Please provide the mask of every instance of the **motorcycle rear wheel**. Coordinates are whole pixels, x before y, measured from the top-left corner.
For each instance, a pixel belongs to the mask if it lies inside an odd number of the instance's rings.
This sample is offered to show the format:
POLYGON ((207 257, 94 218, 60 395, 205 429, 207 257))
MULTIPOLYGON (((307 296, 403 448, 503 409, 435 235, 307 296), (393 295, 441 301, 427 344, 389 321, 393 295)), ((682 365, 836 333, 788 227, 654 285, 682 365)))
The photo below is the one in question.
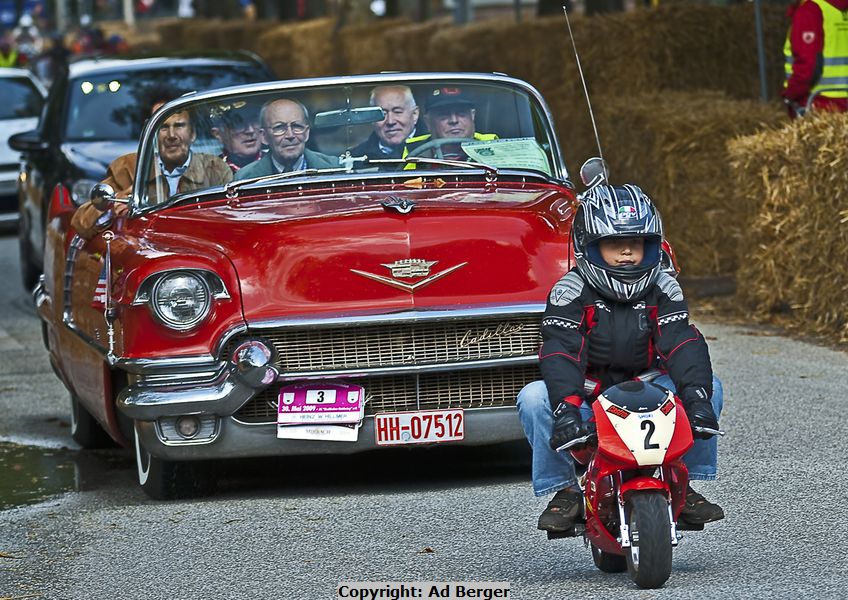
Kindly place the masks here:
POLYGON ((608 573, 617 573, 626 571, 628 567, 624 556, 606 552, 598 548, 594 544, 590 544, 593 560, 595 565, 600 571, 608 573))
POLYGON ((670 576, 672 563, 672 549, 667 500, 660 492, 639 492, 632 494, 625 504, 625 512, 628 516, 631 546, 625 554, 628 572, 634 583, 641 588, 653 589, 661 587, 670 576))

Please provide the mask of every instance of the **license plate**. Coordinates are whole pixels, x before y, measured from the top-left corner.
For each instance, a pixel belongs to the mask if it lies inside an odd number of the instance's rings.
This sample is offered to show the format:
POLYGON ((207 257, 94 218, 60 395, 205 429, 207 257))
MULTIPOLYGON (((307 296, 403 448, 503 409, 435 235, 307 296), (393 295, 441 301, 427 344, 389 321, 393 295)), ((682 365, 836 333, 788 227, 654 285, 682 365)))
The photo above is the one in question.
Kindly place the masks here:
POLYGON ((464 414, 462 409, 411 412, 383 413, 375 415, 376 445, 392 445, 445 442, 462 440, 464 436, 464 414))
POLYGON ((308 382, 283 386, 279 391, 277 423, 281 425, 358 423, 362 419, 364 394, 362 387, 343 383, 308 382))

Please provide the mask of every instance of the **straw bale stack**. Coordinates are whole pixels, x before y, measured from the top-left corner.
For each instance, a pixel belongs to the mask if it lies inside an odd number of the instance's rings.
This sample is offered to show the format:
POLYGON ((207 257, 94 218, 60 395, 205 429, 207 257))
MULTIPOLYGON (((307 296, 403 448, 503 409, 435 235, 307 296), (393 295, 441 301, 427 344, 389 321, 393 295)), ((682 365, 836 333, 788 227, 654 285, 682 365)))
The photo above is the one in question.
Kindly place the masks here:
POLYGON ((217 31, 221 26, 223 22, 219 19, 186 19, 185 24, 180 33, 182 42, 181 49, 191 51, 204 51, 217 48, 218 40, 217 31))
POLYGON ((335 22, 331 17, 289 24, 285 24, 270 28, 260 35, 257 47, 257 51, 281 79, 292 78, 329 76, 337 74, 336 61, 337 57, 334 50, 337 45, 333 37, 335 22))
POLYGON ((426 22, 403 26, 385 32, 385 40, 388 50, 388 54, 392 59, 393 69, 413 72, 422 71, 443 70, 445 62, 444 58, 439 51, 432 55, 430 40, 441 29, 453 27, 449 19, 435 19, 426 22))
POLYGON ((408 20, 404 18, 383 20, 375 23, 345 27, 339 32, 337 48, 340 54, 339 61, 340 72, 350 74, 371 73, 386 70, 398 70, 397 58, 392 55, 386 34, 399 28, 405 28, 410 24, 408 20))
POLYGON ((252 52, 256 52, 259 38, 263 32, 274 26, 274 23, 267 21, 251 21, 240 19, 222 22, 216 29, 216 43, 215 48, 225 50, 247 50, 252 52))
POLYGON ((745 302, 757 308, 760 318, 773 320, 784 326, 807 333, 825 334, 830 340, 848 343, 848 304, 845 300, 848 289, 848 189, 848 145, 848 119, 845 115, 821 114, 795 121, 781 129, 768 130, 735 140, 729 144, 732 167, 740 194, 749 199, 754 214, 745 243, 740 246, 740 259, 738 296, 745 302))
MULTIPOLYGON (((631 181, 641 186, 656 202, 662 213, 668 237, 674 246, 684 273, 689 277, 735 273, 737 265, 737 247, 746 232, 740 214, 740 196, 734 187, 728 163, 727 143, 730 139, 783 123, 786 118, 779 106, 735 100, 716 92, 693 94, 674 92, 608 99, 594 106, 605 157, 609 163, 612 183, 631 181)), ((593 136, 584 134, 580 142, 589 146, 589 153, 578 162, 596 153, 593 136)), ((568 137, 560 140, 565 147, 568 143, 568 137)))
POLYGON ((160 48, 164 51, 175 51, 184 49, 183 33, 189 22, 184 19, 178 19, 176 20, 164 21, 156 23, 155 28, 160 40, 160 48))

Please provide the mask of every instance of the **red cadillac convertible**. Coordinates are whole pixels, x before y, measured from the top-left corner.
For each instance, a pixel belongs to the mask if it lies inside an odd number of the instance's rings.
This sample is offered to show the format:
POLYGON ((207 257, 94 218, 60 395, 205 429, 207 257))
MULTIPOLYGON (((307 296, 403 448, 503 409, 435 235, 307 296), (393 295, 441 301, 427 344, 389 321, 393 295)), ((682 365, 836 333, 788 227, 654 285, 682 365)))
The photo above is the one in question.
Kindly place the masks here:
POLYGON ((100 233, 85 241, 69 224, 76 207, 67 188, 57 187, 51 201, 44 274, 34 292, 52 364, 71 394, 73 438, 85 448, 113 441, 135 448, 140 484, 149 496, 162 499, 209 493, 215 488, 214 462, 225 458, 358 452, 386 446, 425 444, 490 444, 523 438, 515 407, 517 391, 538 376, 539 321, 551 286, 570 266, 569 234, 575 199, 549 112, 538 91, 523 81, 496 74, 387 74, 274 82, 186 95, 157 110, 144 129, 131 193, 97 185, 91 199, 104 212, 100 233), (265 154, 230 177, 182 187, 196 159, 211 165, 222 151, 216 131, 222 115, 247 108, 255 110, 265 154), (379 130, 392 116, 375 102, 375 87, 412 93, 414 131, 398 148, 380 144, 379 130), (167 130, 177 121, 189 127, 190 156, 181 167, 168 166, 167 130), (126 203, 129 211, 109 220, 116 203, 126 203))

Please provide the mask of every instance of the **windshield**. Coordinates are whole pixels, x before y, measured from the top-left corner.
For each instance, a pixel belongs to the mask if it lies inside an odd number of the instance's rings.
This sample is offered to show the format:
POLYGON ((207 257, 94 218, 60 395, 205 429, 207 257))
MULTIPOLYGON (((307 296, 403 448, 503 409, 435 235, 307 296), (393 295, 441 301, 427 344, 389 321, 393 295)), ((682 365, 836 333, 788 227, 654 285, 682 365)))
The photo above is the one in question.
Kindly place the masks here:
POLYGON ((0 120, 6 120, 35 117, 39 117, 44 100, 35 85, 28 78, 23 77, 19 78, 0 78, 0 97, 2 101, 0 105, 0 120))
POLYGON ((267 78, 263 70, 253 65, 232 63, 206 66, 179 67, 176 60, 173 65, 147 70, 133 70, 78 78, 70 82, 70 96, 67 107, 65 133, 66 141, 138 140, 144 121, 150 116, 149 97, 158 90, 169 89, 179 94, 194 91, 204 91, 217 88, 262 81, 267 78))
POLYGON ((552 131, 545 110, 528 91, 509 82, 481 80, 373 81, 365 83, 328 85, 236 94, 192 103, 167 111, 151 144, 146 169, 148 181, 140 199, 142 208, 160 203, 175 195, 228 183, 290 173, 284 180, 323 177, 337 178, 352 173, 415 172, 462 171, 481 163, 499 170, 516 168, 541 177, 561 177, 562 173, 552 131))

